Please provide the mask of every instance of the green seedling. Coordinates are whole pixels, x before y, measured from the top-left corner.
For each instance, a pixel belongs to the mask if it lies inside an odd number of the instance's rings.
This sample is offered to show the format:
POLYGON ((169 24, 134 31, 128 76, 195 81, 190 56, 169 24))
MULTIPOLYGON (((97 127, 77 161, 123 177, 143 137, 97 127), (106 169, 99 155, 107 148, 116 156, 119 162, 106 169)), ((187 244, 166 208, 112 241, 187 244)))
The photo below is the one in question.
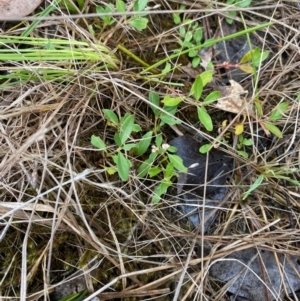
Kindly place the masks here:
MULTIPOLYGON (((180 53, 184 50, 189 49, 188 55, 192 60, 192 65, 195 69, 199 65, 201 60, 198 54, 198 51, 192 48, 200 45, 203 35, 203 31, 198 22, 191 19, 181 19, 179 14, 173 13, 173 19, 174 23, 178 25, 181 23, 179 30, 179 37, 178 42, 181 48, 173 50, 176 53, 180 53)), ((185 5, 181 5, 179 9, 185 9, 185 5)))
POLYGON ((114 24, 116 20, 112 15, 113 12, 124 13, 124 25, 128 25, 132 27, 137 30, 141 31, 147 28, 148 19, 143 16, 147 16, 147 8, 148 0, 136 0, 133 5, 133 12, 141 13, 126 18, 126 13, 127 9, 126 4, 123 0, 117 0, 115 5, 111 3, 104 6, 97 6, 96 9, 97 13, 102 14, 107 14, 105 15, 101 15, 100 18, 103 22, 103 26, 102 30, 107 26, 114 24))
MULTIPOLYGON (((206 110, 206 106, 216 101, 220 96, 220 91, 214 91, 209 94, 201 101, 203 89, 208 83, 212 81, 213 77, 213 71, 205 71, 198 76, 197 76, 190 90, 189 97, 194 98, 193 104, 197 106, 197 110, 198 116, 200 123, 204 126, 207 131, 213 131, 213 123, 211 117, 206 110)), ((185 99, 181 97, 173 97, 169 95, 166 95, 161 102, 166 106, 160 109, 160 99, 158 95, 154 92, 150 92, 149 96, 150 106, 154 113, 155 117, 156 131, 158 131, 164 124, 173 125, 181 122, 175 116, 177 109, 178 105, 185 99)), ((202 152, 207 152, 212 146, 206 146, 200 150, 202 152)))
POLYGON ((239 135, 238 138, 237 149, 237 153, 241 156, 245 158, 248 158, 249 156, 247 152, 246 153, 245 148, 253 145, 252 139, 245 138, 243 135, 239 135))
POLYGON ((289 106, 287 101, 284 101, 280 103, 275 107, 270 116, 270 121, 275 121, 280 120, 287 111, 289 106))
POLYGON ((162 108, 160 105, 160 98, 158 94, 154 92, 150 92, 149 95, 149 102, 151 103, 150 107, 152 110, 154 114, 155 118, 155 133, 159 132, 161 127, 166 124, 171 126, 172 125, 179 124, 181 121, 177 118, 175 116, 177 110, 177 106, 181 103, 182 99, 178 97, 172 97, 168 95, 164 97, 165 98, 161 101, 164 105, 162 108))
MULTIPOLYGON (((129 154, 134 157, 144 156, 146 152, 150 149, 151 142, 153 137, 153 131, 150 131, 143 135, 137 142, 131 137, 133 133, 137 133, 141 131, 141 127, 135 123, 135 119, 133 115, 126 113, 123 117, 119 118, 112 110, 104 109, 103 113, 108 125, 116 129, 114 140, 116 148, 111 150, 105 142, 98 136, 92 135, 91 140, 91 144, 105 153, 107 158, 111 158, 115 166, 105 167, 109 174, 113 174, 117 172, 122 181, 128 181, 133 164, 129 158, 129 154)), ((144 159, 138 168, 137 173, 138 177, 143 178, 147 176, 153 178, 163 173, 163 178, 154 189, 152 200, 156 203, 160 200, 161 196, 166 193, 167 189, 172 185, 172 177, 177 176, 177 171, 186 172, 187 170, 184 166, 182 160, 179 156, 172 154, 175 150, 174 148, 162 143, 162 135, 158 134, 155 139, 155 143, 148 158, 144 159)), ((159 118, 164 118, 166 113, 163 108, 161 114, 153 108, 159 118)), ((151 98, 156 100, 156 94, 152 93, 151 98)), ((161 125, 166 123, 161 120, 161 125)))
POLYGON ((108 14, 106 15, 101 15, 100 18, 103 22, 103 27, 105 27, 109 25, 111 25, 117 21, 112 17, 111 13, 112 15, 113 11, 114 13, 115 7, 114 5, 110 3, 103 7, 101 6, 97 6, 96 8, 96 12, 100 14, 108 14))
MULTIPOLYGON (((210 104, 216 101, 220 96, 220 91, 214 91, 205 97, 203 101, 199 101, 202 96, 203 89, 208 83, 212 81, 213 75, 213 71, 205 71, 198 76, 197 76, 190 90, 189 97, 193 97, 196 101, 192 103, 197 106, 197 111, 199 120, 204 127, 205 127, 207 131, 213 131, 213 125, 212 120, 205 107, 210 104)), ((159 110, 160 102, 159 96, 156 93, 150 92, 149 96, 149 100, 156 119, 161 121, 159 125, 158 129, 165 124, 172 125, 180 123, 180 120, 174 117, 176 113, 178 105, 183 101, 184 101, 184 97, 175 97, 168 95, 165 96, 161 102, 165 105, 163 108, 159 110)))
MULTIPOLYGON (((252 0, 227 0, 226 3, 226 4, 235 6, 237 8, 243 8, 250 7, 252 0)), ((226 14, 229 17, 226 17, 226 21, 228 24, 232 24, 233 22, 233 18, 236 17, 237 13, 236 11, 227 11, 226 14)))
MULTIPOLYGON (((178 156, 170 153, 176 151, 176 148, 170 146, 166 144, 162 144, 160 147, 158 143, 153 149, 152 156, 151 160, 158 158, 160 159, 157 165, 153 166, 148 165, 144 165, 148 171, 147 173, 151 178, 159 174, 163 173, 163 178, 160 182, 154 189, 153 193, 152 202, 157 203, 159 202, 162 196, 166 193, 168 188, 173 185, 172 178, 174 177, 178 177, 178 172, 187 172, 187 168, 183 164, 182 159, 178 156)), ((162 139, 159 139, 159 144, 162 139)))
POLYGON ((265 121, 263 123, 267 130, 279 138, 283 138, 283 135, 281 131, 275 124, 275 122, 282 119, 288 110, 288 108, 289 106, 287 101, 283 101, 276 106, 271 113, 270 117, 265 121))
POLYGON ((182 49, 162 59, 150 66, 140 72, 140 75, 144 75, 147 72, 155 70, 157 68, 162 65, 165 65, 166 63, 178 58, 179 56, 187 54, 192 50, 196 50, 198 52, 202 49, 213 46, 217 43, 225 41, 242 36, 246 35, 253 32, 257 31, 272 25, 274 23, 270 22, 267 22, 254 27, 245 29, 221 38, 215 39, 209 39, 199 45, 197 45, 194 47, 186 49, 182 49))
POLYGON ((220 96, 220 92, 219 91, 215 91, 211 92, 208 96, 206 96, 202 102, 200 102, 200 98, 202 97, 203 88, 210 82, 212 81, 213 77, 213 72, 211 71, 205 71, 198 76, 197 76, 191 88, 190 94, 189 95, 194 97, 196 101, 198 117, 200 122, 204 126, 207 131, 212 131, 213 129, 213 125, 212 120, 205 107, 210 104, 217 100, 220 96))
POLYGON ((84 0, 78 0, 74 1, 66 0, 62 0, 61 3, 62 8, 67 10, 72 13, 76 13, 81 12, 84 6, 84 0))
POLYGON ((104 109, 103 112, 106 119, 109 125, 117 129, 117 131, 114 136, 114 141, 118 147, 116 151, 108 153, 108 148, 104 141, 100 137, 92 135, 91 141, 92 145, 103 151, 110 157, 111 157, 116 166, 112 167, 107 167, 107 173, 112 174, 118 172, 119 176, 123 181, 127 181, 129 179, 130 169, 132 165, 131 161, 127 158, 127 152, 132 150, 138 154, 143 154, 143 150, 147 150, 147 149, 150 144, 152 136, 152 132, 147 133, 138 143, 132 142, 129 139, 132 133, 136 133, 141 131, 141 127, 135 123, 135 119, 133 115, 127 113, 119 119, 117 115, 111 110, 104 109))

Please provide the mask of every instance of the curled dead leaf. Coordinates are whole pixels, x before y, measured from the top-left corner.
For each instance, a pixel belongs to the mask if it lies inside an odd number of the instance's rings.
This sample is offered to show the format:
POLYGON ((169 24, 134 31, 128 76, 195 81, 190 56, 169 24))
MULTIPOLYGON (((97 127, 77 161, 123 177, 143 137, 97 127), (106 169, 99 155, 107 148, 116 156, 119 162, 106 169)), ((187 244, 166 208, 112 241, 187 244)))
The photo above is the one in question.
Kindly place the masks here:
POLYGON ((206 70, 210 70, 209 65, 210 61, 211 63, 212 53, 212 48, 205 48, 200 51, 199 55, 201 59, 201 61, 200 65, 206 70))
POLYGON ((216 107, 221 109, 222 110, 238 114, 239 113, 246 113, 250 115, 254 116, 254 112, 251 105, 248 102, 247 104, 246 97, 242 95, 248 93, 248 91, 244 90, 242 86, 238 83, 233 80, 230 80, 230 82, 231 86, 222 87, 220 90, 221 94, 221 96, 218 100, 216 107))
POLYGON ((26 16, 30 14, 41 4, 42 0, 0 0, 0 18, 6 18, 4 19, 14 18, 18 18, 26 16))

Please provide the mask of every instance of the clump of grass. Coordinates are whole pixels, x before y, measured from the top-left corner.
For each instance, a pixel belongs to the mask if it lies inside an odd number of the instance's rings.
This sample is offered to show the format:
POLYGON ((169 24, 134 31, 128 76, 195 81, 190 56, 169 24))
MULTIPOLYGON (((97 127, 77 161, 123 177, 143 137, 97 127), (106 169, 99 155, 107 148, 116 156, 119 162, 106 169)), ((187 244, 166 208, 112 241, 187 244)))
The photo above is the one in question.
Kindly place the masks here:
POLYGON ((25 83, 31 80, 36 81, 58 81, 62 82, 71 81, 75 78, 78 72, 80 72, 87 77, 96 72, 99 72, 105 69, 116 69, 119 62, 115 55, 111 53, 110 49, 104 45, 88 42, 65 39, 55 39, 31 37, 13 36, 2 35, 0 38, 0 45, 2 45, 2 49, 0 49, 0 61, 14 64, 13 68, 7 68, 7 74, 0 75, 0 81, 2 78, 2 88, 18 85, 21 83, 25 83), (80 64, 92 65, 92 69, 86 67, 81 69, 80 64), (21 63, 26 61, 26 66, 21 63))

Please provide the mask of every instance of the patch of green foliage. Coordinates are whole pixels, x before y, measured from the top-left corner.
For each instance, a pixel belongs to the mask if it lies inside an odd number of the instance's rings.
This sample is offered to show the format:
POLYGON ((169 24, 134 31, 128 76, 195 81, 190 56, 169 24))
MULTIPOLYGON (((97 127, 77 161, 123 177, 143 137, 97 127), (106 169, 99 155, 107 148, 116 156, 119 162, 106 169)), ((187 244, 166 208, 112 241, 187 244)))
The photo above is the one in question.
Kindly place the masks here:
POLYGON ((97 13, 101 14, 100 18, 103 22, 103 27, 109 26, 115 24, 116 20, 112 15, 113 12, 124 13, 123 17, 124 17, 124 26, 128 25, 135 29, 140 31, 147 28, 148 20, 145 16, 147 15, 147 8, 148 0, 135 0, 133 4, 132 11, 138 13, 129 17, 126 16, 127 9, 126 4, 123 0, 117 0, 115 5, 111 3, 103 5, 104 6, 98 5, 96 8, 97 13))
MULTIPOLYGON (((239 8, 243 8, 250 7, 252 0, 227 0, 226 3, 227 4, 234 7, 239 8)), ((226 21, 228 24, 232 24, 234 20, 233 19, 235 16, 236 18, 237 13, 235 10, 231 10, 226 12, 227 18, 226 16, 226 21)))
MULTIPOLYGON (((188 18, 181 17, 180 14, 173 13, 173 20, 175 24, 179 25, 178 34, 179 32, 178 44, 182 47, 174 50, 175 53, 179 53, 186 49, 189 49, 188 55, 192 60, 192 65, 195 69, 199 65, 201 61, 195 46, 200 46, 203 35, 203 30, 199 23, 199 22, 193 20, 188 18)), ((179 9, 185 9, 185 5, 181 5, 179 9)))

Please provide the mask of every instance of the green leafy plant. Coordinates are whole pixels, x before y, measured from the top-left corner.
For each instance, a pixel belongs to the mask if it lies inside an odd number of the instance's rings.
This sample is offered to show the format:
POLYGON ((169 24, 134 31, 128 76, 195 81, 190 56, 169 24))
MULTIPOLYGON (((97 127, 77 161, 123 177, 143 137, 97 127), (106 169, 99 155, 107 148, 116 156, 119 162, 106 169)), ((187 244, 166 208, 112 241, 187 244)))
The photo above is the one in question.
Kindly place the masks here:
POLYGON ((103 151, 110 156, 115 164, 115 166, 106 168, 108 173, 111 174, 118 172, 119 176, 123 181, 127 181, 129 177, 129 172, 132 165, 131 161, 127 157, 127 152, 133 149, 139 154, 143 153, 142 149, 146 149, 150 144, 152 133, 148 134, 143 140, 143 137, 139 143, 130 143, 129 138, 132 133, 141 131, 141 127, 135 123, 134 116, 127 113, 119 119, 118 117, 112 110, 104 109, 103 112, 106 119, 109 125, 117 129, 117 131, 114 136, 114 140, 118 149, 108 154, 108 148, 104 141, 99 137, 93 135, 91 139, 91 144, 103 151))
POLYGON ((177 117, 176 119, 175 114, 177 110, 177 106, 181 103, 182 99, 179 97, 172 97, 168 95, 164 97, 165 98, 161 101, 164 105, 161 109, 160 104, 160 98, 158 94, 154 92, 150 92, 149 95, 150 108, 151 108, 154 114, 155 118, 155 133, 159 132, 162 126, 166 124, 171 126, 172 125, 178 124, 181 122, 177 117))
MULTIPOLYGON (((205 127, 207 131, 213 131, 213 125, 212 120, 205 107, 215 101, 220 97, 220 91, 214 91, 205 97, 203 101, 199 101, 202 96, 203 89, 208 83, 212 81, 213 71, 205 71, 198 76, 197 76, 190 90, 189 97, 193 97, 195 101, 191 102, 197 107, 198 117, 201 124, 205 127)), ((158 109, 160 101, 158 95, 154 93, 150 93, 149 101, 153 104, 151 107, 154 113, 156 118, 161 120, 159 127, 164 124, 173 125, 181 122, 174 117, 178 106, 184 99, 183 97, 175 97, 168 95, 165 96, 161 102, 165 105, 161 110, 158 109)))
MULTIPOLYGON (((250 6, 252 2, 252 0, 227 0, 226 3, 226 4, 236 6, 234 7, 241 8, 245 8, 250 6)), ((229 17, 226 17, 226 21, 228 24, 232 24, 233 22, 233 18, 236 17, 237 12, 233 10, 229 11, 227 11, 226 14, 229 17)))
POLYGON ((279 138, 283 138, 283 135, 281 131, 276 125, 277 121, 282 120, 284 116, 287 112, 289 108, 288 102, 287 101, 283 101, 276 105, 269 116, 264 116, 263 112, 263 108, 261 103, 257 98, 254 102, 256 108, 257 116, 262 119, 260 122, 261 125, 267 134, 271 133, 275 135, 275 136, 279 138))
MULTIPOLYGON (((179 37, 178 42, 181 48, 173 50, 175 53, 179 53, 184 50, 189 49, 188 55, 192 60, 192 65, 194 68, 198 66, 201 60, 198 54, 198 51, 192 48, 200 45, 203 35, 203 31, 198 22, 191 19, 182 19, 179 14, 173 13, 173 20, 175 24, 181 24, 179 28, 179 37)), ((179 9, 185 9, 185 5, 181 5, 179 9)))
POLYGON ((267 121, 264 122, 265 127, 272 133, 279 138, 283 138, 283 135, 281 131, 274 123, 282 118, 287 111, 289 106, 287 101, 282 101, 284 102, 279 103, 273 110, 270 116, 267 121))
POLYGON ((105 27, 109 25, 111 25, 117 21, 111 16, 112 11, 113 12, 114 12, 115 6, 111 3, 103 7, 101 6, 97 6, 96 8, 96 12, 100 14, 106 14, 108 15, 104 15, 100 16, 100 19, 102 19, 103 23, 104 28, 105 27))
POLYGON ((61 3, 62 8, 67 10, 73 13, 77 13, 83 9, 84 5, 84 0, 68 1, 70 0, 62 0, 61 3))
POLYGON ((115 5, 111 3, 107 4, 104 6, 97 6, 96 9, 97 13, 102 14, 107 14, 105 15, 101 15, 100 18, 103 22, 103 27, 105 27, 113 24, 117 21, 111 14, 115 11, 120 13, 124 13, 124 19, 126 24, 140 31, 146 28, 148 23, 148 19, 144 17, 147 13, 147 8, 148 0, 136 0, 133 5, 133 12, 142 13, 134 15, 127 18, 125 13, 127 12, 126 3, 122 0, 117 0, 115 5))
POLYGON ((158 135, 155 140, 155 146, 152 148, 152 152, 147 160, 144 161, 140 166, 138 172, 139 177, 144 177, 148 174, 150 178, 163 174, 162 180, 160 180, 159 184, 154 188, 152 200, 154 203, 158 203, 163 195, 167 192, 167 190, 173 183, 171 179, 178 176, 178 172, 187 172, 187 168, 183 164, 183 160, 178 156, 171 153, 176 151, 176 147, 172 147, 167 144, 162 144, 162 136, 158 135), (157 164, 154 164, 156 160, 157 164))
POLYGON ((245 151, 245 147, 248 147, 253 145, 252 139, 246 138, 245 138, 242 134, 238 136, 237 151, 237 153, 241 156, 245 158, 248 158, 249 156, 247 152, 245 151))
MULTIPOLYGON (((111 148, 98 136, 92 135, 91 140, 91 144, 105 153, 107 157, 112 159, 114 166, 105 167, 109 174, 113 174, 117 172, 122 181, 128 181, 133 164, 129 157, 129 153, 133 156, 137 157, 145 154, 149 150, 153 135, 153 130, 144 134, 138 142, 131 138, 132 133, 137 133, 141 131, 141 127, 135 123, 135 119, 133 115, 126 113, 123 117, 119 118, 112 110, 104 109, 103 112, 109 126, 115 128, 116 132, 114 138, 116 149, 111 148)), ((180 157, 171 153, 177 150, 167 144, 162 144, 163 139, 161 134, 156 134, 155 143, 148 158, 143 161, 138 168, 137 172, 137 176, 143 178, 147 176, 151 178, 163 173, 163 178, 154 189, 152 199, 155 203, 159 202, 162 195, 166 193, 167 189, 172 185, 172 177, 177 176, 177 171, 188 171, 184 166, 180 157)), ((169 122, 166 112, 158 113, 161 111, 154 107, 153 110, 158 118, 166 119, 167 123, 169 122)), ((156 94, 152 93, 150 97, 155 104, 157 98, 156 94)), ((160 126, 166 122, 161 120, 160 126)))

